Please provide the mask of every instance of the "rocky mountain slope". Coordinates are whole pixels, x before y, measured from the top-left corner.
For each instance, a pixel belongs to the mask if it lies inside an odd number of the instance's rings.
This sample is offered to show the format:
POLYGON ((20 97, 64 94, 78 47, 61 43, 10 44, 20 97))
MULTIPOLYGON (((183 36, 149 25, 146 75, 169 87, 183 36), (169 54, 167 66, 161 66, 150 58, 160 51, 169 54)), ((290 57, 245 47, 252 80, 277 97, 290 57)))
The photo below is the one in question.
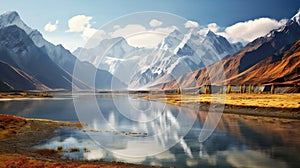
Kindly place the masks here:
POLYGON ((16 90, 33 90, 37 89, 42 90, 48 90, 49 88, 38 81, 34 78, 22 71, 11 66, 4 62, 1 62, 0 60, 0 72, 2 73, 0 76, 0 90, 5 91, 16 90))

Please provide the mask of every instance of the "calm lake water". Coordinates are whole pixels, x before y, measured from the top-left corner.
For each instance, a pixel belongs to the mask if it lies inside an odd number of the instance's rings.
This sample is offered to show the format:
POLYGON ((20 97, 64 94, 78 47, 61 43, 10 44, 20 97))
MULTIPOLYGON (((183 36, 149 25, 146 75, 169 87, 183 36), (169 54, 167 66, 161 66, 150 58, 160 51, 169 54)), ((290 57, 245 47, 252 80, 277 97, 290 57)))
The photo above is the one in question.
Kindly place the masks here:
POLYGON ((54 98, 46 99, 0 100, 0 113, 32 118, 38 118, 65 121, 80 121, 86 124, 83 130, 68 128, 57 130, 56 136, 33 148, 43 148, 56 149, 61 146, 64 152, 63 157, 75 159, 85 159, 89 160, 102 159, 110 161, 114 160, 140 164, 183 167, 300 167, 300 121, 261 117, 257 117, 227 114, 223 114, 212 134, 203 142, 198 139, 209 112, 199 111, 198 106, 184 107, 177 107, 161 102, 152 102, 129 95, 120 95, 100 94, 95 96, 79 94, 73 97, 67 94, 57 94, 54 98))

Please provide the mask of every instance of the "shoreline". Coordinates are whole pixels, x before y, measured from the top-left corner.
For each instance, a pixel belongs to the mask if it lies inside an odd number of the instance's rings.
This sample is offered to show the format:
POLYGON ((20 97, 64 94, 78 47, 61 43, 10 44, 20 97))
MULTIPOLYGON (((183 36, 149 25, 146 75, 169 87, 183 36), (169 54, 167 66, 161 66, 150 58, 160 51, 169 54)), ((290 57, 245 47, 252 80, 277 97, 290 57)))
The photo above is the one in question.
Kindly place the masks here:
POLYGON ((0 167, 13 167, 17 165, 23 167, 29 166, 34 167, 38 166, 43 167, 103 167, 127 167, 140 168, 151 167, 151 166, 112 161, 112 162, 101 160, 76 160, 60 158, 62 153, 58 150, 46 149, 35 149, 31 147, 38 145, 55 136, 55 130, 62 128, 69 128, 80 129, 82 128, 82 124, 78 122, 69 122, 48 120, 40 119, 24 118, 11 115, 6 115, 0 114, 0 167))
POLYGON ((142 98, 152 101, 159 101, 168 103, 177 106, 188 107, 192 107, 199 106, 199 111, 209 111, 211 108, 211 111, 217 111, 230 114, 245 115, 254 116, 271 117, 291 119, 300 119, 300 94, 235 94, 219 95, 215 94, 197 95, 185 95, 173 94, 167 95, 155 94, 157 95, 142 96, 142 98), (266 102, 262 104, 259 102, 266 102))
POLYGON ((48 93, 42 92, 35 92, 19 91, 15 91, 13 92, 0 92, 0 100, 3 99, 15 99, 32 98, 52 98, 53 96, 53 95, 48 93))
MULTIPOLYGON (((299 109, 293 108, 285 108, 265 107, 245 106, 229 105, 225 105, 204 103, 200 103, 200 107, 199 110, 202 111, 208 111, 211 105, 212 106, 216 107, 217 106, 224 106, 223 113, 228 114, 243 115, 254 116, 267 117, 274 118, 272 117, 287 119, 295 119, 300 120, 300 113, 299 109)), ((186 107, 190 105, 191 104, 185 104, 187 105, 182 105, 186 107)))
MULTIPOLYGON (((9 115, 4 115, 0 114, 0 167, 20 163, 24 165, 31 164, 36 165, 41 164, 45 167, 50 167, 54 165, 58 165, 62 167, 78 167, 82 166, 101 167, 151 167, 151 166, 112 161, 96 160, 73 160, 61 158, 61 151, 57 150, 41 149, 35 149, 31 148, 55 136, 55 130, 62 128, 68 128, 81 129, 83 124, 76 122, 69 122, 40 119, 25 118, 9 115)), ((171 94, 167 95, 159 94, 146 96, 145 94, 143 95, 135 95, 138 97, 150 100, 151 101, 160 101, 175 105, 189 108, 192 107, 199 107, 198 111, 208 111, 211 107, 217 111, 219 108, 224 113, 235 115, 254 116, 269 117, 281 119, 293 119, 300 120, 300 115, 300 94, 273 95, 269 94, 263 94, 259 95, 255 94, 233 94, 225 95, 228 101, 225 105, 217 102, 223 99, 217 98, 221 95, 178 95, 171 94), (256 102, 259 100, 268 101, 268 103, 249 106, 249 104, 242 104, 246 102, 251 103, 256 102), (287 99, 284 106, 280 105, 285 98, 289 98, 287 99), (290 108, 294 106, 299 108, 290 108), (237 104, 229 104, 233 102, 237 104), (215 100, 211 97, 216 97, 215 100)))

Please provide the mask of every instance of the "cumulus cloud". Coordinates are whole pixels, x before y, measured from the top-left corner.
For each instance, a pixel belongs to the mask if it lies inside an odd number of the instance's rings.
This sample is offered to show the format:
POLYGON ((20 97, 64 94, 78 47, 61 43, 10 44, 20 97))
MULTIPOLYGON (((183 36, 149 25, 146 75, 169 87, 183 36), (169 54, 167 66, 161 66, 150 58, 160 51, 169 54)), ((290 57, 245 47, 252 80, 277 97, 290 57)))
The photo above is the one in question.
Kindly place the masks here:
POLYGON ((52 32, 56 30, 57 28, 57 26, 59 22, 57 19, 53 25, 51 22, 49 22, 44 26, 44 30, 48 32, 52 32))
POLYGON ((122 27, 119 25, 115 25, 114 24, 113 29, 117 30, 118 29, 122 27))
POLYGON ((108 34, 103 30, 99 29, 98 31, 98 29, 90 28, 85 28, 87 29, 83 29, 85 30, 83 31, 81 36, 82 36, 85 41, 86 39, 85 47, 87 48, 91 48, 97 46, 101 40, 108 38, 109 38, 108 34))
POLYGON ((126 38, 126 39, 130 45, 137 47, 154 48, 158 46, 167 35, 176 29, 176 27, 174 26, 170 26, 172 27, 159 28, 151 30, 147 30, 142 33, 137 34, 133 36, 126 38))
POLYGON ((209 24, 205 27, 200 29, 198 32, 198 34, 202 35, 206 35, 209 30, 215 33, 217 33, 220 29, 220 27, 215 23, 211 23, 209 24))
POLYGON ((104 38, 106 34, 103 30, 99 30, 91 27, 92 26, 91 21, 92 17, 90 16, 82 15, 78 15, 73 17, 68 20, 68 24, 69 30, 68 28, 67 32, 75 32, 80 33, 84 40, 99 40, 104 38), (94 39, 91 39, 92 38, 94 39))
POLYGON ((109 31, 100 30, 93 28, 91 23, 92 17, 83 15, 78 15, 69 19, 68 24, 69 30, 68 28, 67 32, 72 32, 81 33, 81 37, 85 40, 87 40, 86 46, 91 47, 94 45, 99 43, 99 41, 107 38, 124 37, 130 45, 137 47, 141 47, 152 48, 157 47, 158 44, 162 42, 163 38, 165 38, 168 34, 176 29, 176 26, 164 27, 157 27, 162 25, 161 21, 154 19, 149 22, 151 28, 147 28, 143 25, 137 24, 130 24, 123 26, 118 25, 114 25, 112 29, 109 31))
POLYGON ((199 25, 197 22, 189 20, 190 21, 188 21, 184 24, 185 28, 197 28, 199 25))
POLYGON ((287 22, 286 18, 279 21, 269 18, 258 18, 260 19, 251 20, 243 22, 240 22, 228 27, 222 32, 218 33, 223 36, 224 36, 234 42, 241 41, 245 41, 249 42, 252 41, 257 38, 265 35, 270 31, 274 29, 278 28, 286 23, 287 22))
POLYGON ((90 21, 92 18, 91 16, 79 15, 73 17, 68 20, 68 25, 69 29, 66 31, 71 32, 83 32, 86 28, 90 28, 91 26, 90 21))
MULTIPOLYGON (((151 48, 155 47, 170 33, 176 29, 176 26, 162 27, 160 26, 164 23, 162 21, 155 19, 150 20, 149 24, 150 28, 146 26, 138 24, 129 24, 125 26, 118 25, 114 25, 109 31, 98 30, 92 27, 91 21, 93 17, 84 15, 78 15, 69 19, 68 24, 68 28, 67 32, 74 32, 81 33, 81 37, 86 40, 88 39, 99 40, 97 41, 107 38, 124 37, 130 45, 137 47, 142 47, 151 48)), ((196 28, 196 29, 200 35, 205 35, 209 30, 217 34, 225 37, 232 42, 249 42, 259 37, 267 34, 268 32, 281 26, 287 22, 287 20, 283 19, 279 21, 269 18, 259 18, 257 19, 241 22, 235 24, 225 28, 220 26, 215 23, 211 23, 205 26, 203 26, 199 29, 199 25, 197 22, 189 20, 184 24, 185 28, 189 29, 196 28)), ((45 26, 45 30, 51 32, 57 29, 58 20, 53 24, 50 22, 45 26)))
POLYGON ((171 26, 169 27, 157 28, 153 30, 157 32, 158 32, 163 35, 166 36, 168 35, 176 29, 179 29, 175 26, 171 26))
POLYGON ((98 30, 93 28, 88 27, 86 28, 82 31, 82 37, 85 39, 91 38, 98 30))
POLYGON ((162 25, 162 22, 158 20, 154 19, 152 19, 149 23, 150 26, 153 27, 158 27, 162 25))
POLYGON ((123 38, 130 36, 132 36, 137 33, 144 32, 146 31, 146 28, 144 26, 137 24, 129 24, 124 27, 120 27, 113 32, 112 32, 109 34, 113 37, 125 37, 123 38))
POLYGON ((141 47, 152 48, 157 47, 157 46, 168 34, 176 29, 176 27, 174 26, 169 27, 148 29, 142 25, 138 24, 130 24, 123 27, 119 27, 109 34, 112 37, 124 37, 130 45, 137 47, 141 47))
POLYGON ((207 25, 207 28, 213 32, 215 33, 219 31, 220 27, 215 23, 211 23, 207 25))

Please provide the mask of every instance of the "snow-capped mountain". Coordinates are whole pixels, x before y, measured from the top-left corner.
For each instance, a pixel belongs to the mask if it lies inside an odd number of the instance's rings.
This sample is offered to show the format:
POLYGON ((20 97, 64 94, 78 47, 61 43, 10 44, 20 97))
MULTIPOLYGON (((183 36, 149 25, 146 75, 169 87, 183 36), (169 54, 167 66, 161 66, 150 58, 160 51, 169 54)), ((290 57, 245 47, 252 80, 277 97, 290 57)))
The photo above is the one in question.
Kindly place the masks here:
MULTIPOLYGON (((72 76, 75 63, 82 72, 92 71, 90 72, 96 71, 95 82, 96 83, 95 87, 101 89, 111 89, 111 81, 115 82, 114 86, 118 86, 121 88, 125 88, 125 85, 107 71, 96 69, 92 64, 85 62, 80 61, 73 55, 61 45, 56 46, 44 39, 42 35, 39 31, 32 29, 23 22, 17 12, 12 12, 7 12, 1 15, 0 16, 0 30, 5 29, 7 33, 7 36, 15 37, 15 41, 22 41, 25 39, 28 41, 32 41, 33 44, 29 43, 33 48, 37 48, 38 52, 34 52, 23 57, 19 56, 27 52, 25 43, 24 46, 26 48, 18 48, 18 44, 10 44, 13 46, 4 46, 4 48, 10 47, 14 46, 13 50, 9 52, 14 54, 4 55, 5 59, 11 59, 10 56, 14 56, 20 60, 11 62, 13 64, 19 64, 18 68, 20 68, 26 72, 26 69, 34 69, 32 72, 36 71, 37 75, 42 75, 38 72, 42 69, 36 69, 30 66, 29 61, 33 64, 38 64, 38 62, 31 62, 31 57, 38 57, 42 55, 44 56, 40 58, 42 62, 47 59, 52 61, 47 61, 50 65, 54 64, 57 66, 52 69, 46 64, 42 67, 47 69, 49 72, 53 72, 61 68, 64 72, 58 74, 64 74, 62 77, 66 79, 56 81, 54 80, 46 80, 49 82, 53 82, 53 87, 48 88, 57 88, 55 84, 62 81, 67 80, 65 84, 61 85, 61 88, 66 88, 70 89, 72 84, 72 80, 75 82, 83 79, 74 79, 72 76), (15 32, 19 32, 20 36, 16 36, 15 32)), ((45 73, 41 78, 45 80, 53 77, 49 74, 45 73)), ((88 85, 93 86, 88 82, 82 80, 80 86, 88 85)), ((4 38, 3 44, 9 44, 13 42, 13 41, 7 41, 6 42, 4 38)), ((118 87, 113 89, 119 89, 118 87)), ((80 87, 83 88, 88 88, 86 87, 80 87)))
POLYGON ((130 86, 137 87, 142 85, 146 85, 148 87, 156 85, 165 81, 171 80, 176 78, 184 74, 195 70, 204 66, 207 66, 222 59, 224 57, 232 54, 236 52, 241 48, 242 44, 230 44, 224 37, 217 35, 210 31, 205 35, 201 35, 195 30, 190 31, 185 34, 180 34, 179 30, 176 30, 163 40, 163 41, 159 47, 155 60, 148 69, 134 76, 133 85, 130 86))
POLYGON ((217 35, 210 31, 205 35, 201 35, 195 30, 191 30, 186 33, 182 33, 177 29, 172 32, 154 49, 140 48, 136 48, 129 45, 124 38, 120 38, 106 39, 100 42, 98 46, 90 49, 79 49, 72 53, 82 60, 85 60, 93 64, 98 68, 109 71, 123 82, 127 84, 131 89, 146 88, 152 85, 156 85, 162 82, 176 78, 186 73, 211 64, 226 56, 230 55, 238 51, 242 46, 240 43, 234 44, 229 43, 224 37, 217 35))
POLYGON ((5 13, 0 16, 0 28, 9 27, 7 26, 15 25, 25 31, 28 36, 32 39, 36 46, 44 49, 45 51, 53 61, 68 72, 72 74, 73 72, 74 65, 76 61, 76 57, 75 57, 67 50, 61 45, 56 46, 44 39, 41 33, 37 30, 32 29, 23 22, 18 13, 14 11, 10 11, 5 13))
MULTIPOLYGON (((50 88, 61 89, 71 89, 72 83, 72 76, 68 73, 62 69, 51 60, 46 53, 44 53, 42 49, 37 47, 26 33, 25 31, 14 25, 6 27, 0 29, 0 49, 1 53, 0 57, 0 61, 2 61, 17 69, 19 69, 32 77, 32 78, 50 88)), ((87 88, 85 84, 77 80, 74 80, 74 87, 83 88, 87 88)), ((4 75, 5 71, 0 75, 4 75)))
POLYGON ((298 24, 299 26, 300 24, 300 9, 290 20, 290 22, 293 22, 298 24))
POLYGON ((143 48, 138 48, 130 46, 127 42, 123 37, 116 37, 118 38, 105 39, 99 42, 99 43, 96 47, 87 49, 85 48, 78 48, 72 53, 76 56, 82 61, 86 61, 91 63, 98 68, 103 70, 107 70, 126 84, 130 84, 130 77, 135 73, 144 67, 144 63, 143 65, 140 64, 150 50, 143 48))
POLYGON ((17 12, 13 11, 10 11, 6 12, 1 15, 0 16, 0 28, 6 27, 10 26, 15 25, 22 29, 27 33, 25 34, 30 34, 33 30, 24 23, 20 18, 20 17, 17 12))
POLYGON ((103 56, 99 54, 104 54, 105 52, 105 56, 117 58, 123 58, 125 57, 135 49, 135 48, 129 45, 128 44, 126 40, 122 37, 116 37, 118 38, 105 39, 101 41, 100 42, 96 47, 90 49, 80 48, 76 49, 73 53, 75 55, 82 61, 87 61, 92 63, 96 66, 98 66, 100 62, 99 59, 103 56))

